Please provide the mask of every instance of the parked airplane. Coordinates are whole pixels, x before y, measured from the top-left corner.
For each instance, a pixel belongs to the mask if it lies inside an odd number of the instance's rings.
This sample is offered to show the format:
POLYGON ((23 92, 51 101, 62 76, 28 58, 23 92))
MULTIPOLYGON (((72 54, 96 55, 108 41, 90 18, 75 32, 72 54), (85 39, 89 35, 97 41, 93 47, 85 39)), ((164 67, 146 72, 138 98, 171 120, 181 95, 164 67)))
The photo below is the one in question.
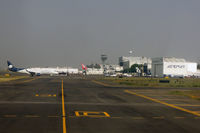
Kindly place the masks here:
POLYGON ((87 75, 87 67, 83 64, 81 64, 82 68, 82 71, 84 75, 87 75))
POLYGON ((13 72, 16 72, 30 74, 32 76, 37 75, 35 76, 40 76, 42 74, 59 75, 63 75, 72 74, 70 73, 76 74, 78 73, 78 69, 68 68, 17 68, 9 61, 7 61, 8 67, 9 70, 13 72))
POLYGON ((87 68, 84 64, 80 64, 82 65, 82 70, 87 70, 87 68))

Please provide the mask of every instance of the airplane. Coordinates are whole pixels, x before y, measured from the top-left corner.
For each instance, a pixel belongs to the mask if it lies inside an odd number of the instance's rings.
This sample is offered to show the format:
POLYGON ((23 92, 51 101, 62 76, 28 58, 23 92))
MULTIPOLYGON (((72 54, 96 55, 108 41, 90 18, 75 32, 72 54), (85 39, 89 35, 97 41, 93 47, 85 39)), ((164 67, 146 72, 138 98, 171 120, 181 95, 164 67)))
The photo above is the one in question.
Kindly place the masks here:
POLYGON ((87 67, 83 64, 81 64, 82 68, 82 70, 87 70, 87 67))
POLYGON ((85 74, 86 76, 87 72, 86 74, 87 68, 84 64, 81 64, 83 72, 83 74, 85 74))
POLYGON ((7 61, 8 66, 8 70, 13 71, 11 72, 16 72, 30 74, 32 76, 40 76, 42 74, 57 75, 66 75, 70 73, 74 73, 74 74, 78 73, 78 69, 66 68, 17 68, 9 61, 7 61))

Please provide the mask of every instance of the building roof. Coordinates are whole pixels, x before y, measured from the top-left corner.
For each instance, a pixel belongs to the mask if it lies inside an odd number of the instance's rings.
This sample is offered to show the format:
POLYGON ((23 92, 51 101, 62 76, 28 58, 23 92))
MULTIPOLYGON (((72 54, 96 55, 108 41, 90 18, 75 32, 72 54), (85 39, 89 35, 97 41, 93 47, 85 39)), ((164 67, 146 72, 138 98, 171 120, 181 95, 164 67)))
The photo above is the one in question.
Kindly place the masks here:
POLYGON ((163 61, 166 62, 186 62, 186 60, 182 58, 168 57, 163 57, 163 61))

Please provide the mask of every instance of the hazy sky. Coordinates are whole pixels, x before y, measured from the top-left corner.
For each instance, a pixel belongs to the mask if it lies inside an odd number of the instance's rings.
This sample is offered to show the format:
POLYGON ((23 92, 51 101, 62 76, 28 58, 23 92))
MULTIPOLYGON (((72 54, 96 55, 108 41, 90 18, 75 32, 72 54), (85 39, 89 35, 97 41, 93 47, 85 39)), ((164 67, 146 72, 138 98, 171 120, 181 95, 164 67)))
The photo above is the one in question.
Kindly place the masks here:
POLYGON ((6 67, 6 60, 11 60, 16 66, 65 66, 65 65, 78 67, 79 63, 93 63, 100 62, 100 56, 103 52, 108 55, 110 63, 118 63, 118 57, 123 55, 127 57, 129 49, 135 48, 134 55, 137 56, 158 57, 163 56, 169 56, 182 57, 193 60, 197 60, 200 55, 200 6, 200 0, 0 0, 0 67, 6 67))

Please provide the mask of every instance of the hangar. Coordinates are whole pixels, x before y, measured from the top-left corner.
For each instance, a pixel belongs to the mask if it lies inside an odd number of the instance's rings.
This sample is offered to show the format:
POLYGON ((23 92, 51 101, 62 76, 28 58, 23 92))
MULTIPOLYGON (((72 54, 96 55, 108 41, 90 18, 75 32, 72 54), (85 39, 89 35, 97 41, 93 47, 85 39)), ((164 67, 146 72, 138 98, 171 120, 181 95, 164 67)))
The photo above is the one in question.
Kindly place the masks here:
POLYGON ((165 57, 160 57, 158 58, 152 58, 152 68, 151 73, 153 77, 163 77, 167 76, 172 77, 176 77, 193 76, 197 71, 197 63, 193 62, 188 62, 184 59, 183 58, 165 57))

